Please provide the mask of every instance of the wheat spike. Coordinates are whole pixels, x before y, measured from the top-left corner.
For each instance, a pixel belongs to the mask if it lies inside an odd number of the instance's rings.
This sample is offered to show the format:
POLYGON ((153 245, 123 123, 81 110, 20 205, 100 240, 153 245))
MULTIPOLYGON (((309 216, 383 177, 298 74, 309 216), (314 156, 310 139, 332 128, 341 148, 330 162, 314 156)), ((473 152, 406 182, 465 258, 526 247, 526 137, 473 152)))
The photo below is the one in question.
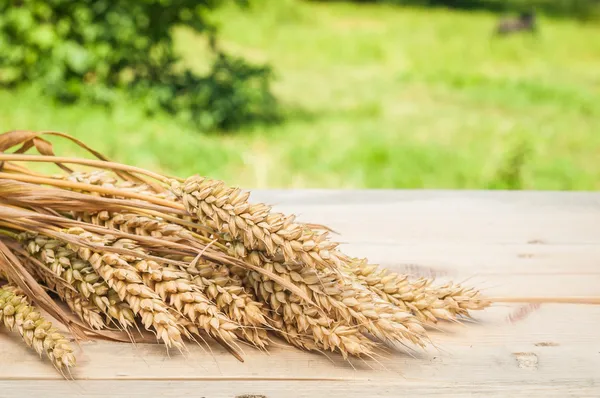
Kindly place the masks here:
MULTIPOLYGON (((97 273, 107 282, 108 286, 116 291, 120 299, 128 303, 133 313, 141 316, 144 327, 149 331, 151 326, 157 334, 157 339, 162 340, 167 347, 172 347, 183 349, 182 333, 186 330, 177 324, 177 318, 170 312, 169 308, 159 295, 143 283, 143 279, 135 265, 130 264, 119 255, 115 253, 94 251, 88 248, 70 244, 71 248, 77 251, 78 256, 82 259, 89 262, 97 273)), ((80 237, 96 244, 107 245, 112 244, 107 239, 87 232, 77 231, 70 231, 75 234, 80 232, 80 237)))
POLYGON ((181 238, 186 239, 190 238, 185 229, 176 224, 169 223, 152 217, 139 215, 131 213, 113 213, 106 211, 101 211, 96 214, 80 213, 76 213, 76 218, 82 221, 132 234, 143 236, 150 236, 158 238, 167 239, 171 238, 176 239, 181 238))
MULTIPOLYGON (((462 285, 450 282, 440 286, 431 286, 431 280, 424 284, 428 285, 425 290, 426 294, 434 296, 443 301, 446 306, 447 310, 457 316, 470 316, 469 311, 481 310, 490 306, 492 302, 486 298, 482 296, 479 290, 462 286, 462 285)), ((415 282, 413 289, 417 287, 415 282)))
POLYGON ((139 193, 153 196, 174 201, 178 200, 174 194, 167 190, 163 192, 156 192, 149 185, 130 181, 123 181, 119 180, 109 172, 105 170, 95 170, 91 171, 75 171, 64 177, 65 180, 81 183, 114 188, 128 192, 139 193))
POLYGON ((119 327, 126 329, 130 328, 136 321, 132 310, 126 303, 122 302, 105 281, 101 279, 90 263, 80 258, 75 251, 69 248, 66 242, 40 235, 24 233, 19 236, 20 240, 30 254, 44 264, 55 276, 59 277, 81 294, 80 300, 65 289, 57 289, 57 293, 61 296, 61 290, 66 295, 64 299, 70 307, 81 308, 81 313, 75 312, 93 327, 99 326, 99 322, 92 313, 85 314, 86 309, 96 308, 118 323, 119 327), (92 306, 86 305, 86 300, 92 306))
MULTIPOLYGON (((228 270, 235 280, 243 281, 244 285, 254 291, 258 301, 263 302, 266 307, 262 311, 276 333, 292 344, 299 348, 312 351, 338 351, 345 359, 349 355, 360 356, 372 354, 375 344, 363 335, 357 327, 348 327, 346 321, 337 322, 325 315, 314 306, 303 303, 300 298, 287 292, 282 286, 270 280, 257 272, 250 272, 240 267, 234 267, 228 270)), ((280 264, 271 262, 261 253, 253 252, 249 257, 245 247, 237 241, 230 249, 231 255, 243 258, 256 265, 276 273, 299 286, 310 296, 311 292, 310 288, 304 281, 299 273, 290 270, 280 264)), ((306 275, 310 282, 310 275, 316 274, 316 270, 298 266, 300 273, 306 275)))
POLYGON ((276 333, 293 345, 306 351, 326 351, 339 352, 346 361, 349 356, 364 357, 372 356, 377 345, 362 334, 357 332, 355 328, 350 327, 341 322, 336 322, 324 316, 316 316, 306 312, 300 314, 292 313, 294 305, 280 306, 278 310, 273 310, 270 319, 276 333))
POLYGON ((288 216, 270 211, 271 207, 265 204, 252 204, 248 202, 249 193, 236 188, 228 187, 221 181, 193 175, 182 184, 176 181, 171 182, 171 190, 185 205, 187 212, 215 231, 223 235, 226 240, 243 242, 244 246, 250 250, 260 250, 272 258, 278 255, 283 255, 286 261, 301 261, 308 266, 315 268, 337 268, 346 262, 346 257, 336 249, 338 244, 327 240, 327 232, 320 233, 295 222, 295 215, 288 216))
POLYGON ((265 348, 268 343, 267 331, 263 328, 269 324, 262 313, 262 305, 251 297, 243 287, 241 278, 230 273, 228 267, 200 260, 194 266, 186 269, 192 276, 193 282, 203 290, 209 298, 215 302, 217 307, 242 327, 235 331, 237 336, 253 344, 258 347, 265 348))
POLYGON ((253 285, 258 297, 268 303, 268 307, 272 312, 273 326, 275 331, 290 343, 304 349, 338 351, 346 360, 350 354, 354 356, 371 355, 375 344, 368 339, 355 327, 350 327, 344 322, 337 322, 325 315, 320 313, 315 307, 307 307, 297 298, 283 290, 277 290, 278 285, 269 285, 268 281, 262 281, 253 272, 249 278, 249 282, 253 285), (269 292, 272 286, 274 291, 269 292))
POLYGON ((32 348, 40 355, 45 354, 51 361, 56 368, 60 370, 67 369, 74 366, 76 361, 71 347, 67 339, 54 328, 50 322, 46 321, 36 309, 28 303, 26 296, 17 288, 9 285, 0 287, 0 322, 8 329, 12 331, 16 329, 23 339, 26 345, 32 348))
MULTIPOLYGON (((266 331, 261 328, 267 324, 263 317, 259 307, 259 303, 254 302, 243 290, 240 279, 238 286, 231 286, 228 274, 227 267, 201 260, 197 262, 195 267, 188 267, 184 269, 185 273, 171 267, 162 267, 176 273, 180 281, 166 281, 153 285, 154 291, 160 290, 161 298, 166 299, 162 294, 167 284, 175 289, 175 282, 182 289, 179 296, 188 300, 194 297, 197 301, 196 305, 187 302, 184 308, 184 314, 210 335, 222 337, 226 341, 233 341, 233 336, 227 336, 229 330, 238 337, 260 347, 265 347, 267 343, 266 331), (224 313, 228 318, 222 316, 219 312, 224 313), (211 299, 217 306, 209 302, 211 299), (217 321, 212 320, 217 317, 217 321)), ((168 237, 190 239, 189 233, 183 227, 150 217, 126 213, 111 213, 104 211, 94 215, 88 214, 78 214, 78 218, 94 224, 136 235, 166 238, 168 237)), ((149 262, 157 273, 161 267, 154 262, 149 262)), ((176 297, 170 297, 171 303, 183 302, 176 297)), ((151 279, 146 278, 146 284, 150 283, 151 279)), ((188 264, 194 259, 187 259, 188 264)), ((178 309, 183 309, 176 305, 178 309)))
MULTIPOLYGON (((362 286, 347 279, 341 278, 339 274, 329 270, 319 271, 304 267, 298 264, 285 264, 269 262, 257 252, 251 252, 247 260, 254 264, 260 264, 264 268, 299 286, 319 307, 315 307, 307 303, 301 302, 301 307, 324 311, 334 320, 347 322, 346 324, 367 332, 384 341, 388 340, 404 342, 409 341, 418 345, 424 345, 423 339, 425 331, 418 320, 411 314, 400 309, 380 299, 373 293, 362 286)), ((252 282, 261 280, 265 283, 257 287, 252 283, 253 288, 261 290, 256 294, 265 298, 267 295, 272 308, 284 304, 288 299, 284 288, 266 277, 255 272, 250 272, 252 282)))
MULTIPOLYGON (((158 293, 160 297, 185 315, 194 324, 213 337, 219 338, 228 344, 232 344, 236 340, 238 324, 230 319, 205 295, 204 286, 200 286, 193 282, 190 275, 186 272, 172 266, 160 265, 154 261, 137 261, 135 267, 142 274, 145 284, 158 293)), ((94 215, 85 215, 79 216, 93 223, 109 228, 114 228, 124 232, 140 235, 158 236, 162 237, 183 235, 184 233, 181 227, 148 217, 139 216, 131 214, 110 213, 105 211, 94 215)), ((141 248, 130 245, 130 248, 144 253, 141 248)), ((127 240, 119 240, 120 244, 125 244, 127 240)))
POLYGON ((61 300, 66 303, 73 312, 92 329, 100 330, 106 328, 106 324, 103 319, 101 310, 94 304, 85 298, 63 279, 53 274, 49 271, 45 272, 39 269, 37 265, 33 263, 30 257, 18 256, 21 261, 30 273, 35 276, 37 281, 44 283, 49 289, 54 290, 61 300))
POLYGON ((103 318, 101 310, 99 308, 79 294, 70 290, 59 284, 56 288, 57 294, 80 319, 93 329, 98 330, 106 328, 107 326, 103 318))
POLYGON ((206 296, 200 287, 190 281, 190 276, 177 268, 162 266, 152 260, 141 260, 134 263, 136 270, 141 274, 145 284, 155 291, 163 300, 181 312, 195 325, 199 327, 211 336, 218 338, 231 345, 237 338, 233 331, 237 330, 239 326, 220 311, 206 296))
POLYGON ((432 286, 434 280, 422 278, 416 281, 410 281, 408 276, 392 272, 377 265, 370 264, 365 260, 355 260, 350 262, 345 271, 362 285, 367 287, 381 298, 403 309, 412 313, 422 322, 428 322, 435 323, 439 320, 455 320, 458 315, 468 316, 468 310, 479 310, 488 306, 489 302, 481 297, 480 293, 473 289, 468 289, 458 285, 450 284, 439 287, 432 286))

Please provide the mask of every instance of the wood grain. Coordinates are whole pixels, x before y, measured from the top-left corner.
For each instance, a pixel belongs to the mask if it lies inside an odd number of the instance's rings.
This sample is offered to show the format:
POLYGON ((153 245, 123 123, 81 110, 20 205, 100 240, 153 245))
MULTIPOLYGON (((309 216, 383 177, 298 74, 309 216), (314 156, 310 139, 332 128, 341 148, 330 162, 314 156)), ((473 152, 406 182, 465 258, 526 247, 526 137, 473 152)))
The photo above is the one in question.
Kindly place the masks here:
MULTIPOLYGON (((337 357, 306 353, 282 345, 265 354, 246 348, 246 363, 239 363, 216 345, 207 353, 200 347, 192 347, 186 355, 174 352, 168 353, 160 346, 95 342, 82 344, 74 381, 63 381, 51 367, 21 345, 13 335, 0 333, 0 398, 40 395, 47 397, 90 396, 132 397, 149 396, 237 397, 245 394, 270 397, 336 397, 444 395, 527 396, 600 396, 600 306, 561 304, 498 304, 478 314, 473 323, 462 325, 444 324, 431 332, 433 346, 422 352, 391 351, 378 361, 345 363, 337 357)), ((355 191, 256 191, 253 198, 275 204, 278 210, 298 213, 301 220, 325 224, 336 230, 346 252, 415 276, 435 276, 441 280, 463 281, 482 288, 490 296, 516 297, 527 296, 600 296, 600 195, 592 193, 518 192, 355 191)))

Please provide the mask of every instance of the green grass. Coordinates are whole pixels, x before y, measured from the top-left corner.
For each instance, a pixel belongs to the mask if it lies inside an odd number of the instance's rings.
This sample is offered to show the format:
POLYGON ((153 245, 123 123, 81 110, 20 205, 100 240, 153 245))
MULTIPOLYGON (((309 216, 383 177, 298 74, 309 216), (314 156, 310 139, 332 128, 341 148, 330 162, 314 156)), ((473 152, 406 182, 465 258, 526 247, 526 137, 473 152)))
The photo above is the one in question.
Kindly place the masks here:
MULTIPOLYGON (((287 118, 284 124, 272 127, 254 126, 225 136, 198 133, 166 117, 146 118, 134 104, 124 104, 112 113, 93 107, 59 107, 29 91, 0 92, 0 129, 50 129, 68 132, 92 145, 113 159, 182 176, 199 173, 249 188, 278 187, 393 188, 503 188, 581 190, 600 189, 600 26, 563 20, 542 19, 539 36, 521 35, 499 39, 491 36, 496 18, 493 14, 345 4, 314 4, 291 0, 261 0, 248 13, 233 7, 221 10, 213 17, 222 23, 223 47, 252 60, 272 63, 278 75, 274 88, 284 107, 287 118)), ((206 67, 207 57, 204 39, 182 29, 177 32, 177 44, 187 63, 200 70, 206 67)), ((70 145, 60 144, 60 153, 73 153, 70 145)))

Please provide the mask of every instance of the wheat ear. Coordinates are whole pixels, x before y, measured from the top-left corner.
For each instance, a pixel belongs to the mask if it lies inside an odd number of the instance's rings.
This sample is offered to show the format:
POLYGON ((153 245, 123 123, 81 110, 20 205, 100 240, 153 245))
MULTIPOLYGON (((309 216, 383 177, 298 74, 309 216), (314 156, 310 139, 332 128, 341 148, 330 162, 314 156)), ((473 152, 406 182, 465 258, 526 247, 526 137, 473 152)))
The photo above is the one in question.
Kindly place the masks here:
POLYGON ((483 298, 477 290, 466 288, 457 284, 449 284, 437 287, 433 286, 433 280, 424 278, 414 281, 410 281, 407 275, 398 274, 374 264, 370 264, 365 260, 354 260, 344 269, 352 278, 375 293, 382 299, 391 303, 406 311, 410 311, 422 322, 428 322, 435 323, 439 320, 454 320, 459 316, 469 316, 468 310, 480 310, 489 306, 489 301, 483 298))
POLYGON ((50 290, 54 290, 61 300, 66 303, 73 312, 92 329, 100 330, 107 327, 102 315, 102 311, 93 303, 88 300, 71 285, 67 281, 56 275, 46 268, 47 267, 34 257, 17 255, 28 271, 40 282, 46 285, 50 290))
POLYGON ((74 366, 76 361, 71 347, 67 339, 54 328, 51 323, 47 321, 43 318, 38 310, 29 303, 25 295, 16 287, 10 285, 0 286, 0 322, 8 329, 12 331, 16 330, 22 337, 26 345, 32 348, 40 355, 45 354, 57 369, 61 370, 70 368, 74 366))
MULTIPOLYGON (((77 251, 78 256, 82 259, 89 262, 97 273, 107 282, 108 286, 116 291, 120 299, 128 303, 134 313, 141 316, 144 327, 149 331, 151 326, 157 334, 157 339, 161 340, 167 347, 174 347, 182 350, 184 346, 182 339, 182 333, 187 333, 185 329, 177 324, 177 318, 170 312, 169 308, 159 295, 143 283, 143 278, 135 267, 115 253, 96 251, 73 244, 69 244, 70 248, 77 251)), ((110 245, 105 238, 85 232, 81 232, 79 237, 99 245, 110 245)))
MULTIPOLYGON (((384 341, 389 340, 404 342, 409 341, 418 345, 424 345, 423 339, 425 331, 418 320, 411 314, 400 309, 380 299, 367 289, 344 278, 332 271, 319 271, 304 267, 299 264, 285 264, 270 262, 258 253, 254 252, 249 255, 248 260, 294 283, 307 293, 318 307, 305 302, 300 301, 300 305, 313 311, 324 311, 330 318, 367 332, 384 341)), ((272 307, 277 307, 284 304, 288 299, 283 287, 256 272, 250 272, 252 282, 262 280, 264 284, 258 286, 262 290, 256 294, 262 296, 267 296, 272 307), (274 301, 280 302, 275 306, 274 301)), ((252 286, 256 291, 257 287, 253 282, 252 286)))
MULTIPOLYGON (((131 308, 116 295, 103 279, 99 276, 90 263, 80 258, 75 251, 69 248, 67 243, 60 240, 47 237, 43 235, 24 233, 19 235, 20 240, 30 254, 46 266, 51 273, 60 278, 75 289, 84 299, 97 308, 109 318, 116 322, 120 328, 125 329, 132 327, 135 322, 135 317, 131 308)), ((77 309, 81 305, 82 312, 86 306, 85 302, 76 299, 72 292, 65 292, 66 296, 65 299, 68 305, 73 304, 77 309)), ((94 319, 91 326, 97 323, 94 319)))
POLYGON ((199 176, 192 176, 183 183, 173 180, 170 185, 171 191, 182 200, 187 212, 215 231, 224 235, 226 240, 239 240, 250 250, 261 250, 271 257, 281 254, 288 261, 301 261, 312 268, 339 268, 347 258, 336 249, 338 244, 327 239, 327 232, 320 233, 295 222, 295 215, 288 216, 271 211, 271 207, 265 204, 252 204, 248 202, 249 193, 236 188, 227 187, 222 181, 214 180, 199 176))
MULTIPOLYGON (((152 284, 155 291, 159 289, 162 299, 168 299, 161 292, 178 293, 174 290, 178 287, 181 298, 189 301, 183 301, 174 296, 169 299, 173 303, 185 303, 184 314, 210 335, 219 336, 229 342, 234 340, 228 331, 256 346, 265 347, 267 343, 267 335, 263 327, 267 324, 260 311, 259 304, 250 299, 241 286, 241 280, 237 286, 231 286, 228 275, 227 267, 201 260, 196 262, 194 267, 190 266, 179 270, 169 267, 164 268, 177 275, 178 281, 168 280, 152 284), (220 316, 219 311, 225 314, 229 319, 220 316), (188 300, 196 299, 196 306, 188 300), (164 289, 167 284, 170 289, 164 289), (216 308, 210 301, 216 303, 216 308), (189 276, 180 271, 185 271, 189 276), (204 293, 206 297, 199 293, 204 293)), ((98 225, 136 235, 178 239, 193 239, 188 231, 180 226, 150 217, 127 213, 111 213, 103 211, 93 215, 81 213, 76 216, 80 219, 98 225)), ((155 262, 145 264, 153 264, 154 273, 159 273, 160 267, 155 262)), ((154 277, 145 279, 147 285, 154 277)), ((194 258, 188 258, 186 263, 191 263, 194 258)), ((176 305, 179 310, 183 309, 176 305)))

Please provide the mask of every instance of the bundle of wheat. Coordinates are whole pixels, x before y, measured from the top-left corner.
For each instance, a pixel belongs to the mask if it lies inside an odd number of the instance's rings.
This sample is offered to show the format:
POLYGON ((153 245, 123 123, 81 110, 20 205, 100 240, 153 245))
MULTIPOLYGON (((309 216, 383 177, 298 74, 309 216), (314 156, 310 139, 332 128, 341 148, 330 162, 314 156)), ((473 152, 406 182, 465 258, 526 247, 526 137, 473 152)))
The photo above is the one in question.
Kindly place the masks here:
POLYGON ((111 161, 70 136, 61 133, 16 131, 0 134, 0 286, 0 325, 19 332, 27 345, 46 355, 61 373, 76 363, 68 341, 40 316, 32 302, 67 327, 76 339, 100 337, 121 341, 133 339, 132 329, 144 328, 154 334, 158 343, 184 351, 186 341, 213 339, 242 361, 239 344, 244 343, 266 351, 273 336, 280 336, 293 346, 308 350, 339 352, 344 357, 372 357, 385 343, 424 346, 428 340, 424 325, 442 320, 456 321, 491 304, 475 290, 453 284, 438 286, 430 279, 413 280, 344 254, 330 238, 328 227, 298 222, 293 215, 276 214, 267 204, 249 202, 249 193, 201 176, 179 179, 111 161), (55 157, 50 142, 43 135, 69 139, 99 159, 55 157), (64 173, 60 175, 43 175, 24 166, 28 162, 56 163, 64 173), (72 170, 71 165, 86 166, 86 170, 72 170), (34 147, 41 155, 24 154, 34 147), (16 152, 5 153, 18 145, 16 152), (55 299, 67 304, 59 306, 55 299))

